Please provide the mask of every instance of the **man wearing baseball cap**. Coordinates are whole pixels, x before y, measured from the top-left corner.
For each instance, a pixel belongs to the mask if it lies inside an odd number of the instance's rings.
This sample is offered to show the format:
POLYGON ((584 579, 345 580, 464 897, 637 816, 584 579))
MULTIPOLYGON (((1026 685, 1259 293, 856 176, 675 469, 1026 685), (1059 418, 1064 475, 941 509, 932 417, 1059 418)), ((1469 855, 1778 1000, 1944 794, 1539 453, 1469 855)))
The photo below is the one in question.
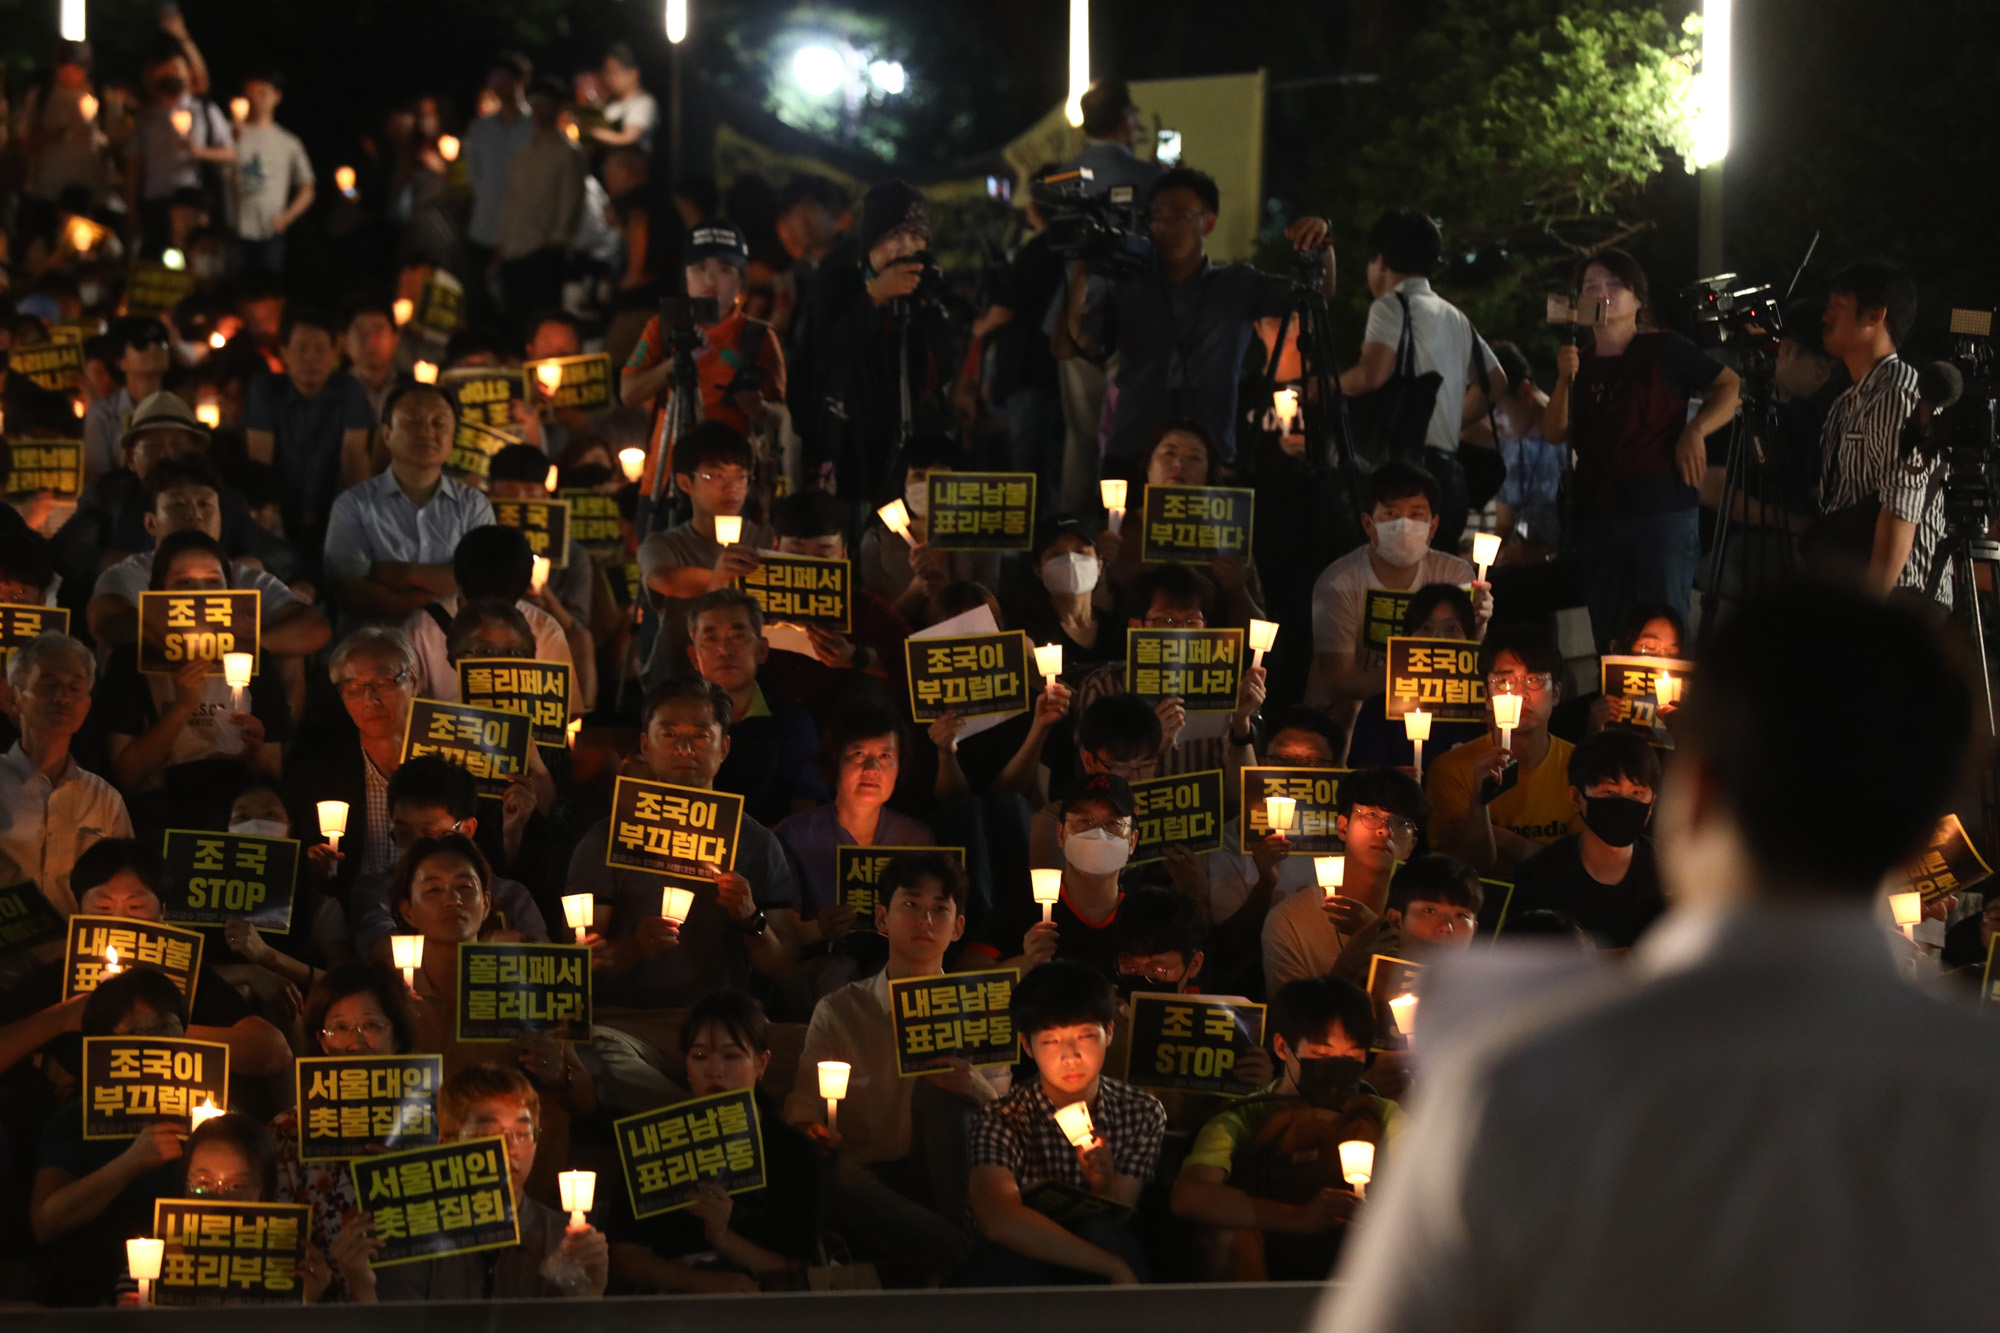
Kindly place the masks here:
MULTIPOLYGON (((786 366, 778 338, 765 321, 750 319, 740 307, 750 252, 743 232, 733 223, 713 219, 697 225, 688 236, 684 252, 687 297, 716 299, 720 321, 699 328, 695 359, 703 419, 721 422, 746 435, 757 434, 766 426, 770 404, 783 402, 786 366)), ((664 405, 672 393, 672 351, 657 315, 647 323, 624 368, 620 388, 626 406, 664 405)), ((653 434, 656 449, 662 414, 657 414, 653 434)))
POLYGON ((964 950, 970 965, 1019 968, 1023 973, 1058 956, 1083 963, 1111 978, 1116 976, 1116 948, 1112 929, 1123 894, 1119 880, 1138 844, 1134 794, 1125 779, 1110 773, 1086 772, 1063 793, 1058 841, 1064 856, 1061 893, 1048 922, 1041 921, 1041 907, 1019 889, 1006 895, 964 950))

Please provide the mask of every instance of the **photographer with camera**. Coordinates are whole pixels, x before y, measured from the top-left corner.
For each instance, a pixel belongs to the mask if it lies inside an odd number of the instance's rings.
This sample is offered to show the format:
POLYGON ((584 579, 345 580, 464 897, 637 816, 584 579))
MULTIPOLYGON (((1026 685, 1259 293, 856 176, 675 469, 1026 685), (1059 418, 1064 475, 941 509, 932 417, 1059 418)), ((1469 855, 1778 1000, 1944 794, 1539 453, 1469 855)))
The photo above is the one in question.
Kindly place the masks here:
MULTIPOLYGON (((1147 270, 1116 281, 1095 319, 1086 319, 1089 267, 1083 260, 1072 261, 1064 320, 1059 321, 1052 349, 1059 359, 1079 357, 1101 364, 1114 349, 1119 355, 1115 416, 1104 465, 1108 475, 1129 475, 1168 420, 1193 419, 1207 428, 1218 442, 1223 459, 1234 462, 1238 380, 1252 333, 1274 344, 1279 320, 1294 304, 1292 279, 1264 274, 1247 264, 1214 265, 1204 249, 1219 214, 1219 192, 1213 177, 1192 168, 1176 166, 1153 183, 1146 219, 1156 260, 1147 270)), ((1309 216, 1291 223, 1284 235, 1296 250, 1322 252, 1324 269, 1323 290, 1331 297, 1336 277, 1326 220, 1309 216)))

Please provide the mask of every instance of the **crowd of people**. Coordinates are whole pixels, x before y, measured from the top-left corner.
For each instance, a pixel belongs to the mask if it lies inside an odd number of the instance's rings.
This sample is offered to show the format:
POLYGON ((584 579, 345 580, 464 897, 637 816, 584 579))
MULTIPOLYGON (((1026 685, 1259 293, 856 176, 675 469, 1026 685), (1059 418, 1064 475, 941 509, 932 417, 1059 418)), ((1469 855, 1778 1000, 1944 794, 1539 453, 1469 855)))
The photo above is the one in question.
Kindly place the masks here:
MULTIPOLYGON (((1324 1278, 1367 1209, 1337 1146, 1367 1140, 1385 1181, 1400 1170, 1411 1029, 1370 983, 1380 959, 1422 965, 1527 938, 1619 967, 1685 887, 1650 834, 1678 766, 1721 763, 1737 724, 1793 688, 1744 649, 1682 738, 1670 697, 1654 730, 1598 691, 1597 655, 1696 659, 1693 589, 1740 377, 1666 326, 1631 255, 1605 249, 1576 265, 1589 331, 1539 370, 1523 347, 1487 340, 1432 284, 1446 251, 1429 216, 1401 208, 1340 246, 1314 216, 1285 227, 1302 265, 1278 277, 1206 253, 1224 199, 1204 171, 1134 155, 1132 98, 1113 80, 1086 95, 1080 154, 1034 180, 1133 193, 1149 256, 1119 273, 1058 252, 1049 192, 1021 191, 1023 239, 975 312, 940 270, 924 192, 897 179, 852 195, 818 176, 742 192, 658 169, 655 104, 626 48, 573 82, 497 56, 470 125, 452 126, 428 98, 393 117, 392 158, 329 177, 284 127, 281 71, 221 82, 174 14, 128 88, 67 43, 14 116, 0 399, 9 442, 79 442, 80 495, 12 488, 0 513, 0 607, 67 611, 67 628, 11 641, 0 705, 0 857, 59 914, 161 921, 178 895, 162 841, 170 829, 298 839, 303 848, 288 929, 234 919, 208 932, 194 999, 142 964, 67 999, 51 945, 0 957, 0 1285, 8 1298, 77 1306, 134 1299, 124 1241, 148 1234, 157 1198, 307 1203, 306 1299, 335 1302, 802 1289, 843 1268, 891 1286, 1324 1278), (439 1054, 442 1136, 504 1139, 519 1241, 496 1252, 374 1267, 385 1240, 346 1165, 301 1157, 293 1062, 301 1056, 439 1054), (461 659, 565 663, 567 744, 538 745, 498 796, 448 757, 407 753, 415 700, 459 700, 461 659), (733 1090, 755 1093, 767 1183, 634 1217, 611 1127, 619 1118, 733 1090), (109 1141, 83 1136, 81 1036, 201 1037, 230 1049, 228 1114, 109 1141), (588 895, 593 1031, 460 1040, 456 945, 567 940, 572 896, 588 895), (664 914, 661 876, 612 862, 611 790, 620 776, 741 798, 738 836, 678 920, 664 914), (1135 994, 1220 995, 1266 1006, 1263 1034, 1235 1063, 1236 1095, 1146 1090, 1130 1056, 1135 994), (902 1076, 890 982, 1009 968, 1017 1060, 902 1076), (1059 675, 1022 674, 1023 707, 991 726, 954 712, 916 720, 905 641, 934 627, 1062 646, 1059 675), (142 593, 259 592, 259 671, 238 691, 210 659, 142 673, 142 593), (1129 632, 1279 625, 1269 660, 1237 671, 1231 706, 1201 713, 1126 678, 1129 632), (1145 487, 1240 487, 1255 497, 1254 541, 1196 562, 1147 560, 1102 482, 1145 487), (1297 311, 1359 270, 1374 301, 1338 390, 1353 399, 1365 476, 1344 473, 1300 363, 1297 311), (1412 744, 1384 689, 1389 636, 1463 642, 1485 710, 1412 744), (384 202, 373 267, 335 310, 294 302, 286 242, 360 193, 384 202), (933 539, 932 479, 955 472, 1032 474, 1031 531, 1004 553, 933 539), (1344 882, 1323 893, 1320 865, 1240 798, 1254 767, 1330 771, 1344 882), (780 624, 748 586, 773 554, 849 562, 851 628, 780 624), (1219 772, 1221 831, 1137 854, 1148 782, 1219 772), (506 509, 557 496, 603 502, 607 530, 572 534, 554 569, 506 509), (603 353, 615 392, 575 407, 521 366, 603 353), (523 383, 472 449, 454 372, 497 370, 523 383), (870 909, 845 893, 837 848, 888 848, 870 909), (558 1209, 558 1172, 596 1169, 597 1207, 580 1223, 558 1209), (19 368, 24 350, 73 343, 81 366, 40 384, 19 368), (816 1077, 828 1060, 853 1071, 834 1123, 816 1077), (1100 1206, 1056 1217, 1041 1202, 1051 1181, 1100 1206), (140 275, 177 284, 164 309, 143 303, 140 275), (1057 1114, 1081 1103, 1094 1130, 1077 1144, 1057 1114), (1060 874, 1052 909, 1030 891, 1037 870, 1060 874), (393 940, 427 944, 406 976, 393 940)), ((1918 641, 1944 616, 1942 463, 1902 442, 1917 401, 1909 276, 1866 260, 1826 278, 1821 306, 1789 309, 1775 382, 1796 466, 1787 504, 1738 517, 1787 541, 1786 575, 1855 585, 1812 605, 1918 641)), ((1951 755, 1915 748, 1934 764, 1851 886, 1866 901, 1953 796, 1951 755)), ((1949 894, 1926 909, 1952 932, 1916 965, 1976 980, 1998 925, 1949 894)), ((1806 750, 1729 769, 1719 788, 1745 819, 1790 817, 1753 785, 1817 783, 1806 750)), ((1848 632, 1799 617, 1795 658, 1848 632)))

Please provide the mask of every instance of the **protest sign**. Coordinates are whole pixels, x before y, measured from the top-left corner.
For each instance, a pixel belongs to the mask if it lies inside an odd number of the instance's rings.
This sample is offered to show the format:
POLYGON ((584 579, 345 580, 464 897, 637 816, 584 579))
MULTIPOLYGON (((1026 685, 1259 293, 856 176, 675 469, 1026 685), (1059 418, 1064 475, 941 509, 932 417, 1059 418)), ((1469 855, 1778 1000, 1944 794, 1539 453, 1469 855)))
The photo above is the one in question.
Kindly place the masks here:
POLYGON ((1905 864, 1904 871, 1909 889, 1920 891, 1926 904, 1966 890, 1986 881, 1993 873, 1971 841, 1958 816, 1952 812, 1941 819, 1927 847, 1905 864))
POLYGON ((1238 850, 1246 854, 1270 832, 1265 799, 1274 795, 1296 801, 1293 826, 1284 833, 1290 845, 1288 855, 1343 855, 1346 848, 1338 833, 1337 814, 1339 783, 1353 770, 1335 768, 1247 767, 1242 770, 1238 850))
POLYGON ((137 646, 139 671, 149 674, 174 675, 192 660, 220 663, 226 654, 240 652, 252 655, 254 675, 260 668, 261 592, 255 588, 195 592, 141 591, 139 597, 140 636, 137 646))
POLYGON ((684 1208, 695 1199, 697 1184, 708 1180, 732 1195, 766 1187, 761 1123, 752 1091, 745 1089, 699 1098, 618 1119, 613 1127, 634 1218, 645 1218, 684 1208))
POLYGON ((737 795, 622 776, 616 778, 606 865, 652 873, 680 886, 712 889, 715 881, 704 867, 710 865, 733 870, 743 814, 743 799, 737 795))
POLYGON ((131 1036, 84 1036, 81 1086, 84 1140, 133 1138, 150 1123, 173 1120, 191 1125, 191 1113, 196 1106, 227 1110, 229 1050, 223 1043, 184 1039, 131 1036))
POLYGON ((557 499, 491 499, 496 524, 521 531, 527 539, 532 554, 546 558, 554 569, 567 568, 571 509, 568 501, 557 499))
POLYGON ((558 499, 567 503, 571 537, 596 560, 607 561, 619 550, 622 540, 619 505, 615 497, 584 488, 567 488, 558 492, 558 499))
POLYGON ((847 559, 830 560, 760 550, 758 567, 742 577, 738 586, 760 605, 767 627, 777 624, 815 625, 844 634, 852 629, 852 565, 847 559))
POLYGON ((1130 784, 1135 804, 1134 823, 1140 837, 1130 863, 1135 865, 1161 859, 1169 846, 1180 845, 1197 854, 1220 849, 1223 812, 1222 771, 1208 771, 1142 780, 1130 784))
POLYGON ((506 1140, 495 1136, 352 1159, 348 1165, 361 1211, 369 1215, 374 1236, 385 1244, 369 1266, 380 1268, 427 1259, 508 1247, 519 1243, 518 1224, 509 1179, 506 1140))
POLYGON ((1020 1054, 1010 1012, 1012 991, 1019 975, 1016 969, 999 969, 891 980, 889 984, 891 1014, 901 1077, 940 1072, 940 1063, 947 1058, 960 1058, 975 1066, 1012 1064, 1020 1054))
POLYGON ((427 699, 413 700, 402 754, 404 761, 432 753, 469 772, 476 780, 482 797, 503 797, 512 777, 526 774, 531 722, 519 713, 427 699))
POLYGON ((63 917, 47 900, 33 881, 24 880, 0 888, 0 955, 36 948, 65 938, 68 924, 63 917))
POLYGON ((1019 631, 904 641, 912 716, 925 724, 951 711, 963 716, 1008 715, 1025 711, 1029 705, 1026 665, 1029 660, 1026 636, 1019 631))
POLYGON ((82 444, 78 441, 51 437, 25 437, 9 441, 10 472, 7 484, 7 499, 19 507, 46 491, 58 502, 73 502, 80 497, 83 484, 82 444))
POLYGON ((305 1282, 298 1270, 306 1252, 311 1209, 308 1204, 160 1198, 154 1201, 152 1236, 165 1242, 160 1273, 151 1288, 152 1305, 171 1308, 229 1305, 299 1305, 305 1303, 305 1282))
POLYGON ((418 328, 443 338, 458 330, 464 323, 464 289, 458 279, 444 268, 433 268, 420 291, 414 321, 418 328))
POLYGON ((874 908, 878 901, 877 884, 883 871, 896 856, 908 854, 941 853, 952 856, 963 870, 965 866, 965 849, 961 847, 905 847, 876 845, 864 846, 839 845, 835 850, 837 901, 842 905, 854 908, 856 913, 852 931, 875 933, 874 908))
POLYGON ((504 449, 522 442, 518 437, 500 429, 474 421, 460 420, 455 431, 452 448, 444 465, 445 475, 484 491, 489 478, 492 458, 504 449))
POLYGON ((574 944, 461 942, 458 946, 457 1037, 460 1042, 507 1041, 519 1034, 556 1032, 570 1040, 586 1040, 590 1034, 592 1009, 591 952, 588 946, 574 944))
POLYGON ((1130 1216, 1134 1209, 1111 1198, 1092 1194, 1061 1181, 1049 1180, 1034 1185, 1021 1192, 1021 1203, 1069 1229, 1101 1217, 1123 1219, 1130 1216))
POLYGON ((104 979, 127 967, 146 966, 165 973, 180 990, 192 1009, 203 950, 203 937, 199 931, 156 922, 78 914, 69 919, 64 966, 64 1000, 94 990, 104 979))
POLYGON ((69 622, 68 609, 35 605, 0 604, 0 664, 16 649, 45 633, 67 633, 69 622))
POLYGON ((304 1160, 340 1160, 438 1143, 437 1097, 442 1081, 442 1056, 431 1054, 301 1057, 295 1063, 300 1158, 304 1160))
POLYGON ((283 934, 290 929, 301 849, 299 840, 170 828, 164 835, 164 854, 172 872, 172 883, 162 906, 166 921, 218 927, 233 917, 242 917, 259 930, 283 934))
POLYGON ((1405 1050, 1410 1046, 1410 1033, 1399 1024, 1397 1007, 1392 1003, 1402 997, 1416 995, 1423 966, 1388 955, 1371 955, 1366 989, 1375 1007, 1378 1028, 1375 1050, 1405 1050))
POLYGON ((1487 684, 1479 665, 1480 645, 1464 640, 1411 638, 1398 635, 1387 642, 1385 713, 1393 721, 1416 709, 1430 713, 1434 721, 1480 721, 1486 718, 1487 684))
POLYGON ((1175 562, 1203 565, 1219 557, 1250 557, 1254 509, 1254 491, 1243 488, 1147 485, 1145 489, 1140 559, 1146 563, 1175 562))
POLYGON ((1370 587, 1364 591, 1363 608, 1364 640, 1369 647, 1378 651, 1385 650, 1390 639, 1402 634, 1410 603, 1416 590, 1402 591, 1370 587))
POLYGON ((1243 631, 1239 629, 1139 629, 1127 630, 1126 687, 1129 693, 1151 704, 1168 697, 1179 697, 1188 713, 1212 712, 1229 713, 1236 709, 1240 673, 1243 666, 1243 631))
POLYGON ((468 706, 526 716, 532 741, 546 748, 566 748, 572 671, 571 663, 509 658, 461 658, 457 666, 461 701, 468 706))
POLYGON ((125 315, 135 317, 161 317, 169 314, 185 299, 194 293, 196 284, 195 275, 187 270, 184 259, 176 268, 155 260, 135 259, 131 266, 125 293, 125 315))
POLYGON ((1694 662, 1658 657, 1609 655, 1600 659, 1601 690, 1610 706, 1607 725, 1634 732, 1658 747, 1673 749, 1673 739, 1665 723, 1695 671, 1694 662))
POLYGON ((84 346, 80 341, 53 341, 18 345, 11 349, 8 360, 9 373, 23 375, 44 390, 54 393, 67 393, 85 368, 84 346))
POLYGON ((556 411, 572 410, 594 412, 615 406, 611 357, 606 353, 588 353, 580 355, 550 358, 524 363, 524 378, 539 389, 539 368, 550 364, 560 369, 561 377, 552 395, 542 396, 540 400, 556 411))
POLYGON ((1198 995, 1136 992, 1131 997, 1131 1033, 1126 1081, 1137 1087, 1233 1096, 1244 1095, 1256 1089, 1235 1077, 1236 1065, 1262 1042, 1265 1006, 1242 1000, 1198 995))
POLYGON ((1031 473, 984 473, 933 471, 928 478, 927 543, 936 549, 1026 551, 1032 548, 1037 478, 1031 473))

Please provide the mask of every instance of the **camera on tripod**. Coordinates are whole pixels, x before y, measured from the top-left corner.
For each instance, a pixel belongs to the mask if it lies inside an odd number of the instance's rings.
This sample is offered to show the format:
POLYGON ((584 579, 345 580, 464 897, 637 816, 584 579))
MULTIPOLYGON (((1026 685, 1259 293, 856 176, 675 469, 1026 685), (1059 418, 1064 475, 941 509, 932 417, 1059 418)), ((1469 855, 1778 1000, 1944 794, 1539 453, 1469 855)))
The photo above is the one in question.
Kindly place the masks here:
POLYGON ((1738 274, 1728 273, 1700 279, 1688 289, 1696 344, 1704 348, 1726 352, 1743 378, 1767 378, 1776 368, 1778 347, 1783 331, 1782 300, 1774 286, 1767 284, 1743 285, 1738 274))
POLYGON ((1946 524, 1950 530, 1977 538, 1985 538, 1993 511, 1991 463, 1996 441, 1996 406, 2000 406, 2000 379, 1995 370, 1992 310, 1952 309, 1949 329, 1955 340, 1952 361, 1936 363, 1919 374, 1920 400, 1941 407, 1934 421, 1919 422, 1920 446, 1927 443, 1931 452, 1942 452, 1946 463, 1943 498, 1946 524))
POLYGON ((719 323, 722 318, 718 298, 712 297, 667 296, 660 300, 658 317, 663 338, 673 351, 680 354, 692 354, 698 344, 701 329, 719 323))
POLYGON ((1051 175, 1032 185, 1034 201, 1048 222, 1047 236, 1050 250, 1065 261, 1082 260, 1095 275, 1117 279, 1147 270, 1153 262, 1154 251, 1132 187, 1115 187, 1103 195, 1086 193, 1093 174, 1086 167, 1051 175))

